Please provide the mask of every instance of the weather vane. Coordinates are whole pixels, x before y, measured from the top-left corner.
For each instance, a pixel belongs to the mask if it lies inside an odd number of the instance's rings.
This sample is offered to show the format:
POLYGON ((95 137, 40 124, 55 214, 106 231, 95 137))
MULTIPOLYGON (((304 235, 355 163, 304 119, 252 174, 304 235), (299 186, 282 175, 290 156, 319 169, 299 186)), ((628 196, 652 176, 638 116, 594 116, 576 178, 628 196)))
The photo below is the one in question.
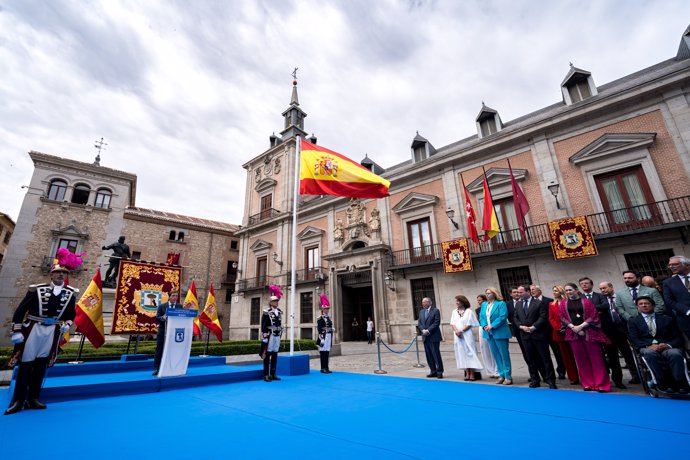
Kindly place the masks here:
POLYGON ((100 155, 101 151, 107 149, 104 147, 108 145, 108 144, 104 142, 104 138, 103 137, 99 140, 93 142, 95 142, 94 146, 98 151, 98 153, 95 160, 94 165, 99 166, 100 166, 100 155))
POLYGON ((293 72, 292 75, 294 79, 297 79, 297 73, 298 69, 299 68, 295 67, 293 72))

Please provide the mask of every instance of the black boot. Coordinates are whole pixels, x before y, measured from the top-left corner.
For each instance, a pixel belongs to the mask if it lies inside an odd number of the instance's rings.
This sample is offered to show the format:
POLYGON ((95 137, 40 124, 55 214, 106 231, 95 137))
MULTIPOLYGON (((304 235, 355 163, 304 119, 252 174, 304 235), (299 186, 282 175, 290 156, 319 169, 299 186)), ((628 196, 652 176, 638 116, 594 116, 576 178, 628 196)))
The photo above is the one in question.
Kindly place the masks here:
POLYGON ((48 358, 37 358, 33 363, 33 368, 29 382, 27 403, 30 409, 47 409, 46 405, 40 402, 39 398, 47 368, 48 362, 48 358))
POLYGON ((321 373, 325 373, 326 367, 327 367, 325 361, 325 352, 321 351, 320 354, 320 365, 321 373))
POLYGON ((325 373, 330 374, 331 372, 329 369, 329 351, 323 352, 324 354, 324 363, 325 373))
POLYGON ((12 402, 4 414, 5 415, 13 414, 20 411, 24 406, 26 400, 29 382, 31 375, 34 362, 28 362, 26 363, 20 362, 15 381, 15 387, 12 402))

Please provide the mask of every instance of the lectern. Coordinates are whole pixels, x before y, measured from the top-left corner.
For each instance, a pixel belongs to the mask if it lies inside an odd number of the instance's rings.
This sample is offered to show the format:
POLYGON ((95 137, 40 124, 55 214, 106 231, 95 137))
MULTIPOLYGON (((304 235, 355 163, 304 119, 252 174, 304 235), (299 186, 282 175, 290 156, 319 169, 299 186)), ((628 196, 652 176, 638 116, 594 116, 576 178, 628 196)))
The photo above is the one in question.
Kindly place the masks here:
POLYGON ((168 308, 166 311, 167 318, 165 342, 158 377, 165 377, 185 375, 187 370, 191 348, 193 332, 193 322, 197 315, 199 310, 180 308, 168 308))

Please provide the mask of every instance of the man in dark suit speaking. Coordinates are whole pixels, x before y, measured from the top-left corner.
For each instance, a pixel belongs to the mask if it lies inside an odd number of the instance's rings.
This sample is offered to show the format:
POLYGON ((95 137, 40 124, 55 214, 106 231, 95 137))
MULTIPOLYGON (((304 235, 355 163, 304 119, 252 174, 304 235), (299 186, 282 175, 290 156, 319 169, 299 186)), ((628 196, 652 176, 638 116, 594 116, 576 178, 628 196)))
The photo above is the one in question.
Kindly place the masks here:
POLYGON ((419 314, 418 327, 421 332, 427 361, 430 369, 430 374, 426 376, 429 378, 436 377, 442 380, 444 369, 440 351, 440 342, 442 338, 440 327, 440 313, 438 309, 433 306, 430 298, 424 298, 422 301, 422 308, 419 314))
POLYGON ((166 312, 167 308, 181 308, 181 304, 177 303, 178 297, 178 292, 169 292, 168 301, 159 305, 157 309, 156 317, 156 321, 158 325, 158 330, 156 340, 156 348, 154 356, 154 370, 153 375, 157 377, 161 361, 164 347, 166 331, 167 317, 166 312))

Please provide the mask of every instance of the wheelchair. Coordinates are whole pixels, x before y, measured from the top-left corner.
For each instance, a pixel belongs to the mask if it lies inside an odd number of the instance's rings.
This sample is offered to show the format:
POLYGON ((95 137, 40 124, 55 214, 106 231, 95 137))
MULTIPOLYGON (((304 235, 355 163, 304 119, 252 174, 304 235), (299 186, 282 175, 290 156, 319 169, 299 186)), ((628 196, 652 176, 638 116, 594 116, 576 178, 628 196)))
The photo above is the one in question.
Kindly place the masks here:
MULTIPOLYGON (((633 352, 633 357, 641 383, 645 392, 655 399, 661 396, 673 399, 683 399, 690 400, 690 393, 682 393, 674 391, 670 388, 677 386, 668 366, 664 369, 664 375, 655 375, 640 352, 629 342, 631 348, 633 352)), ((688 354, 687 350, 683 350, 683 357, 685 365, 685 379, 690 386, 690 374, 688 368, 688 354)))

